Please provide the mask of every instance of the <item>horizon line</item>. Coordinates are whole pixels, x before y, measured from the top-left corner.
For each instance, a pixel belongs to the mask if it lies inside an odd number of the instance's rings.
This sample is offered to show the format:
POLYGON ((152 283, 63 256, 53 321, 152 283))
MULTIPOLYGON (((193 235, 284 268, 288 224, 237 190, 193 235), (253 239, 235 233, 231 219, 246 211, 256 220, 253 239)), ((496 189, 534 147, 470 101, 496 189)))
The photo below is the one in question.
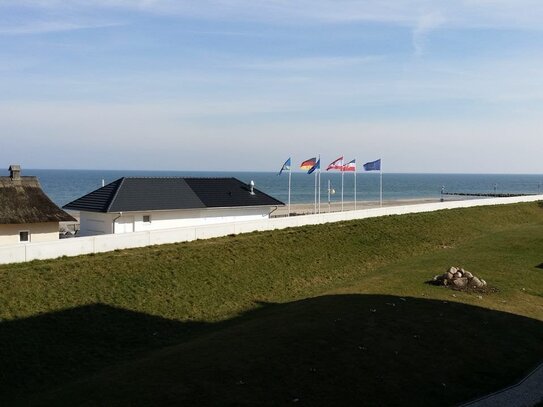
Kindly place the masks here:
MULTIPOLYGON (((134 172, 142 171, 149 172, 203 172, 248 173, 278 174, 278 171, 262 170, 190 170, 168 169, 104 169, 82 168, 22 168, 23 171, 30 171, 34 170, 43 171, 94 171, 121 172, 125 171, 134 172)), ((508 173, 496 172, 445 172, 441 171, 433 172, 420 172, 398 171, 391 171, 389 172, 383 172, 383 174, 394 174, 417 175, 539 175, 543 176, 543 173, 535 173, 513 172, 508 173)), ((378 175, 379 171, 355 171, 359 174, 369 174, 374 173, 378 175)), ((321 171, 321 173, 334 173, 341 174, 341 171, 321 171)), ((306 174, 308 172, 303 170, 299 171, 292 171, 292 173, 306 174)))

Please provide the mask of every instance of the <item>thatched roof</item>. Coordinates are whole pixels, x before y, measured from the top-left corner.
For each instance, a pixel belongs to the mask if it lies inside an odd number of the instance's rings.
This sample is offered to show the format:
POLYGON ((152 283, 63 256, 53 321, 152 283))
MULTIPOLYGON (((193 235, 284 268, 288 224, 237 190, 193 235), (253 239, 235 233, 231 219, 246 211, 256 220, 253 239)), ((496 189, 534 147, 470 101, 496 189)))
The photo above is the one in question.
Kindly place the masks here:
POLYGON ((76 220, 53 203, 43 191, 36 177, 25 176, 16 178, 8 177, 0 177, 0 224, 20 224, 67 221, 71 222, 76 220))

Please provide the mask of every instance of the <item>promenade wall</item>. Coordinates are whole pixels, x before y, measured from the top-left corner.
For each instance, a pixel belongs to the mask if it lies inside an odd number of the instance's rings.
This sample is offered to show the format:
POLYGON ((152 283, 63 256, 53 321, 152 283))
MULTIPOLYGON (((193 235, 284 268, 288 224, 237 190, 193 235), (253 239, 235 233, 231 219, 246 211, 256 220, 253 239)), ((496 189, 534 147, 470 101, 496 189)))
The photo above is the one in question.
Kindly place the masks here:
POLYGON ((542 201, 543 195, 484 199, 429 203, 368 209, 277 218, 199 226, 193 226, 171 229, 127 233, 62 239, 57 241, 21 244, 6 246, 0 246, 0 264, 15 263, 36 260, 52 259, 64 256, 73 256, 154 245, 192 241, 198 239, 205 239, 258 231, 266 231, 294 227, 394 215, 409 214, 451 209, 542 201))

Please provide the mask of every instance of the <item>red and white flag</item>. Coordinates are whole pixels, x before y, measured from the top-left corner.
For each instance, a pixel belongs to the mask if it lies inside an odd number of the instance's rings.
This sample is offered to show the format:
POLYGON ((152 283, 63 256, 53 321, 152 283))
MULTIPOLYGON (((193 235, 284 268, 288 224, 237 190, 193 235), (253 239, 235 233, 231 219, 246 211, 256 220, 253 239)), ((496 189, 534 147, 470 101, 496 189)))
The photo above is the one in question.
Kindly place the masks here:
POLYGON ((355 172, 356 170, 356 161, 354 158, 353 160, 343 166, 343 171, 350 172, 355 172))
POLYGON ((342 156, 340 157, 328 165, 328 166, 326 170, 343 170, 343 161, 344 157, 342 156))

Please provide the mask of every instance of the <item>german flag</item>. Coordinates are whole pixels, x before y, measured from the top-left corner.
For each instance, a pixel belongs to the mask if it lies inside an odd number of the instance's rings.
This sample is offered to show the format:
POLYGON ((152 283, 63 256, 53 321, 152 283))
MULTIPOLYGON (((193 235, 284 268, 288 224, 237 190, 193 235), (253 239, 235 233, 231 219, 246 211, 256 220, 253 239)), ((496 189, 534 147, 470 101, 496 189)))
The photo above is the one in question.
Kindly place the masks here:
POLYGON ((300 169, 305 170, 309 170, 314 167, 317 161, 316 157, 313 157, 301 163, 300 168, 300 169))

